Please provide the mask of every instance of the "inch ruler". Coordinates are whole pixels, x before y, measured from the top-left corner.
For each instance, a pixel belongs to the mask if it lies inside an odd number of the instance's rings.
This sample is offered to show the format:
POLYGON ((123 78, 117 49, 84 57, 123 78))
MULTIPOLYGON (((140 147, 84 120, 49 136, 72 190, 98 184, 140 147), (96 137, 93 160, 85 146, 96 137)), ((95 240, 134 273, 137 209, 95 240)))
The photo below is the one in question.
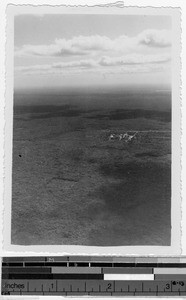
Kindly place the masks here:
POLYGON ((4 257, 2 260, 2 295, 46 295, 55 296, 59 295, 68 296, 83 296, 85 295, 96 296, 186 296, 186 257, 175 258, 161 257, 157 258, 153 257, 117 257, 63 256, 55 256, 53 257, 4 257))

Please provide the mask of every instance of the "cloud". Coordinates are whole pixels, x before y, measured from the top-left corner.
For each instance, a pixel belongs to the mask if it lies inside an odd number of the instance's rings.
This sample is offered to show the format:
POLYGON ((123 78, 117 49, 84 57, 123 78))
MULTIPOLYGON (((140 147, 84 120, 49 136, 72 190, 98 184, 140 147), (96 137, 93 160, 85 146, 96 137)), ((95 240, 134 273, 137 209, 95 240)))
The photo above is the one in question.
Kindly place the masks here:
POLYGON ((170 54, 158 55, 149 55, 131 54, 119 57, 115 57, 103 56, 99 59, 96 60, 90 59, 75 61, 54 63, 52 64, 40 65, 28 66, 16 67, 14 71, 29 74, 42 74, 53 73, 57 74, 60 73, 79 72, 88 71, 92 69, 96 70, 98 72, 104 72, 107 70, 112 71, 116 68, 116 72, 120 72, 125 66, 125 72, 130 72, 134 70, 142 72, 145 70, 150 71, 159 65, 163 65, 171 60, 170 54))
POLYGON ((71 62, 58 63, 52 64, 52 68, 60 69, 79 68, 85 69, 90 68, 96 67, 97 65, 96 61, 90 59, 88 60, 73 61, 71 62))
POLYGON ((100 61, 99 62, 100 65, 105 66, 114 66, 133 65, 137 65, 154 64, 165 63, 171 60, 170 54, 169 56, 168 54, 162 55, 146 55, 134 54, 130 54, 132 55, 128 55, 120 57, 102 57, 100 61))
POLYGON ((55 69, 58 70, 77 69, 75 68, 82 69, 87 69, 92 68, 97 66, 97 62, 93 61, 95 60, 88 59, 90 60, 84 60, 67 62, 57 63, 43 65, 39 65, 20 67, 16 67, 15 70, 21 72, 27 72, 47 71, 52 69, 55 70, 55 69))
POLYGON ((78 56, 91 55, 97 54, 102 55, 108 53, 129 53, 132 51, 138 51, 138 48, 143 47, 144 49, 151 48, 165 48, 171 46, 171 33, 166 30, 146 30, 134 37, 130 37, 125 35, 120 36, 115 39, 110 39, 109 37, 96 35, 90 36, 78 36, 71 39, 56 39, 53 44, 47 45, 24 45, 21 47, 15 49, 15 56, 40 56, 55 57, 78 56))
POLYGON ((130 74, 143 73, 151 73, 151 74, 156 72, 163 72, 167 70, 167 68, 166 67, 162 65, 157 65, 159 66, 152 64, 148 64, 150 65, 132 65, 130 66, 126 65, 122 67, 118 70, 119 69, 108 69, 108 72, 107 69, 104 69, 104 73, 102 74, 111 75, 130 74))
POLYGON ((171 45, 171 32, 167 30, 158 30, 160 31, 154 30, 147 30, 138 35, 138 43, 144 45, 151 47, 161 47, 159 48, 170 47, 171 45))
POLYGON ((24 45, 20 48, 15 50, 15 55, 18 56, 46 56, 50 57, 64 56, 77 56, 87 54, 80 50, 74 48, 70 48, 67 44, 63 46, 59 45, 61 44, 54 43, 56 44, 46 45, 24 45))
POLYGON ((55 44, 45 45, 23 45, 20 49, 16 48, 15 51, 15 55, 18 56, 30 55, 33 56, 54 56, 52 57, 80 56, 87 55, 93 52, 93 51, 97 52, 98 51, 106 51, 113 48, 114 44, 114 41, 113 41, 108 38, 104 36, 103 37, 96 35, 98 36, 79 36, 68 40, 64 39, 56 39, 54 43, 55 44))

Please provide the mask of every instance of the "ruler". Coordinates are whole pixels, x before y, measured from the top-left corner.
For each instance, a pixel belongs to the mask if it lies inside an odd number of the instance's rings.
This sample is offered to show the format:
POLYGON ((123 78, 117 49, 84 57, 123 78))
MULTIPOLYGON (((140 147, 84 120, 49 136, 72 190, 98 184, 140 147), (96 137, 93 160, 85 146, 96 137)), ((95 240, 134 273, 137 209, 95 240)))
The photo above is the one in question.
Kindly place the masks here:
POLYGON ((2 260, 2 278, 1 291, 2 295, 46 295, 55 296, 59 295, 68 296, 74 295, 81 296, 85 295, 96 296, 186 296, 186 257, 157 257, 120 257, 62 256, 56 256, 52 257, 4 257, 2 260))

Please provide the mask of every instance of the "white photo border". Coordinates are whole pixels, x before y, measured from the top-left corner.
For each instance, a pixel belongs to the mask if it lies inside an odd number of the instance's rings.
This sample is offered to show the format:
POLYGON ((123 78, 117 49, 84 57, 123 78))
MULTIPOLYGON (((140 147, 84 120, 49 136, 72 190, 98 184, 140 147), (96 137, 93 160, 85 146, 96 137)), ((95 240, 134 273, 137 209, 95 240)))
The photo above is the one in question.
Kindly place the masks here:
POLYGON ((6 74, 5 117, 5 165, 4 215, 3 242, 4 251, 24 252, 45 253, 65 255, 112 255, 116 256, 121 255, 157 255, 181 255, 181 143, 177 141, 181 141, 181 103, 180 99, 181 87, 181 63, 180 59, 181 49, 181 13, 179 8, 135 7, 126 7, 122 8, 116 7, 80 7, 56 6, 47 6, 43 5, 39 6, 25 5, 8 5, 7 12, 7 28, 6 59, 6 74), (23 246, 11 244, 11 198, 12 156, 13 107, 13 84, 14 78, 13 57, 14 39, 13 35, 14 27, 14 15, 26 13, 41 14, 47 13, 54 14, 66 13, 69 14, 77 14, 81 13, 90 14, 130 14, 152 14, 157 15, 157 11, 159 15, 168 15, 172 16, 172 28, 174 39, 172 50, 173 57, 172 68, 172 159, 172 186, 171 221, 172 225, 171 246, 128 246, 106 247, 79 246, 73 245, 63 245, 23 246))

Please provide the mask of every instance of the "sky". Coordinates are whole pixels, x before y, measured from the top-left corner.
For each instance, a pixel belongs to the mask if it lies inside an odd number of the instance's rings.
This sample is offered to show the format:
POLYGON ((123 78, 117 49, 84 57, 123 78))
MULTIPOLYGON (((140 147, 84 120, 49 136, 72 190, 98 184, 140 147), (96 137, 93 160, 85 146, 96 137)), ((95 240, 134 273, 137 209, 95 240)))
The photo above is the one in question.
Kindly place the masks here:
POLYGON ((15 89, 49 88, 82 87, 102 86, 107 87, 151 85, 160 86, 171 86, 171 45, 172 41, 171 32, 171 17, 167 16, 139 15, 92 15, 62 14, 28 15, 15 15, 14 26, 14 81, 15 89))

